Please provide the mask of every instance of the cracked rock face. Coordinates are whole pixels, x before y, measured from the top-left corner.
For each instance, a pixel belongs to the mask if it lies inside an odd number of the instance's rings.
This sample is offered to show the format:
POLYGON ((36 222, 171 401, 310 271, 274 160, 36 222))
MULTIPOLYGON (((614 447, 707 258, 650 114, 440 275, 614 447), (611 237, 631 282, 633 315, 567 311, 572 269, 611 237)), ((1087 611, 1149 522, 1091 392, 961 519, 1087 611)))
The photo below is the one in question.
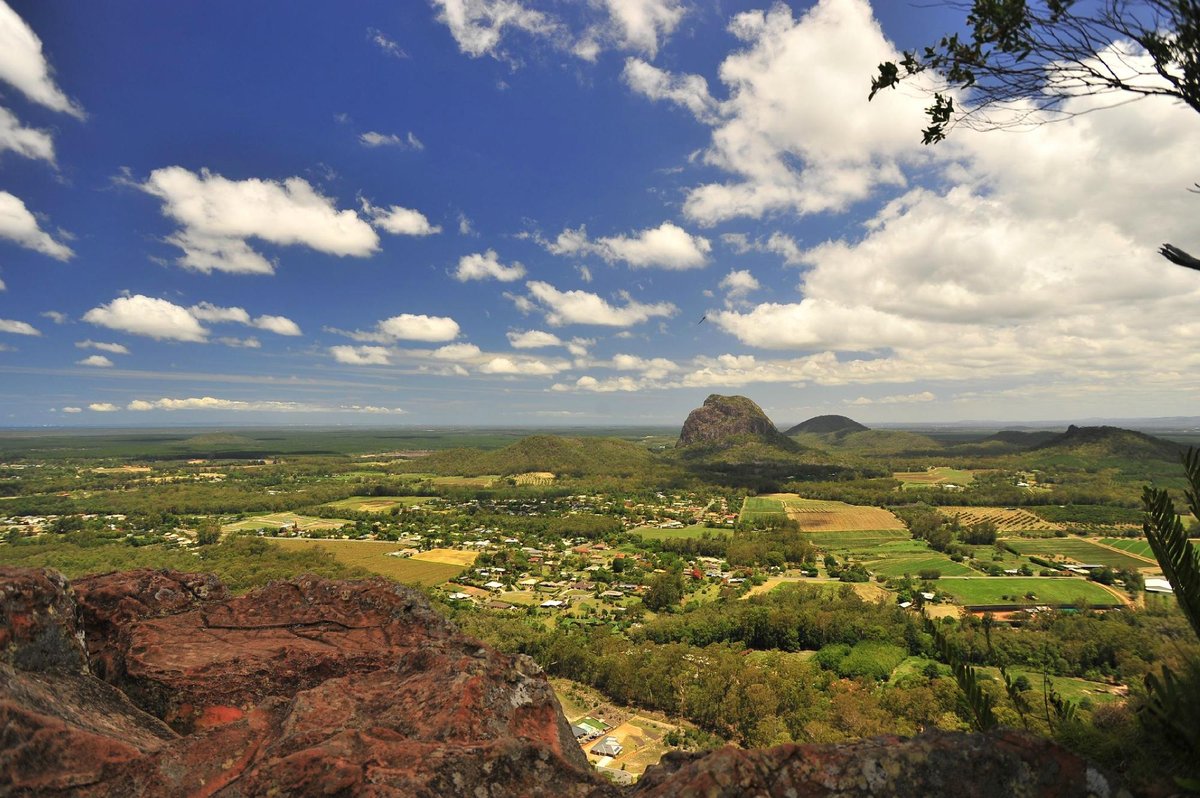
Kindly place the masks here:
POLYGON ((587 798, 805 796, 1118 796, 1104 776, 1053 743, 1010 730, 986 736, 933 732, 909 740, 887 737, 843 745, 797 746, 670 755, 632 788, 613 787, 592 773, 541 670, 529 659, 502 655, 464 636, 434 612, 422 594, 382 579, 346 582, 304 577, 278 582, 235 599, 210 575, 144 570, 79 579, 73 587, 52 570, 0 568, 0 796, 246 796, 273 795, 546 797, 587 798))
POLYGON ((792 444, 778 430, 758 405, 750 399, 740 396, 725 396, 713 394, 708 397, 700 408, 691 411, 683 425, 677 447, 682 447, 698 444, 725 444, 733 440, 750 436, 771 443, 792 444))
POLYGON ((383 579, 343 582, 304 577, 276 583, 234 599, 213 576, 144 570, 80 579, 73 589, 53 571, 0 570, 1 639, 9 662, 0 672, 0 712, 5 731, 0 740, 0 794, 130 796, 312 794, 365 795, 600 796, 610 789, 590 771, 545 677, 530 660, 502 655, 464 636, 434 612, 422 594, 383 579), (40 655, 45 640, 74 642, 74 648, 49 647, 55 656, 25 657, 31 645, 40 655), (74 632, 84 629, 83 646, 74 632))

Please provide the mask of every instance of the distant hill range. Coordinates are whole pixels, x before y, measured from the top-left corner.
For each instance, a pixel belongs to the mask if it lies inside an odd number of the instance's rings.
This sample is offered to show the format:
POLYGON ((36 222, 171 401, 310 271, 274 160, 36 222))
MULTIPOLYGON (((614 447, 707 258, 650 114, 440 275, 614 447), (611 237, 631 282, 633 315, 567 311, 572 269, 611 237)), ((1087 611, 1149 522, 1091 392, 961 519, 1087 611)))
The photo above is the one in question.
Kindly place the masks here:
POLYGON ((997 441, 1001 443, 1008 444, 1021 448, 1030 448, 1045 444, 1061 435, 1047 430, 1036 431, 1003 430, 983 439, 983 442, 997 441))
POLYGON ((1042 443, 1032 447, 1030 451, 1046 454, 1060 454, 1094 458, 1158 459, 1177 462, 1184 447, 1179 444, 1141 432, 1110 426, 1098 426, 1082 427, 1071 425, 1066 432, 1056 435, 1042 443))
POLYGON ((412 461, 414 468, 440 473, 473 476, 488 474, 511 475, 533 472, 549 472, 561 476, 628 476, 648 472, 657 465, 654 456, 644 447, 617 438, 593 437, 580 438, 549 435, 533 435, 497 450, 453 449, 434 453, 425 458, 412 461))
POLYGON ((805 433, 823 435, 840 433, 845 434, 868 431, 868 427, 843 415, 821 415, 806 420, 788 429, 784 434, 790 436, 805 433))
POLYGON ((684 422, 676 448, 700 445, 722 448, 752 442, 760 443, 792 452, 799 451, 802 447, 781 433, 756 403, 745 396, 725 396, 714 394, 706 398, 702 406, 691 411, 684 422))

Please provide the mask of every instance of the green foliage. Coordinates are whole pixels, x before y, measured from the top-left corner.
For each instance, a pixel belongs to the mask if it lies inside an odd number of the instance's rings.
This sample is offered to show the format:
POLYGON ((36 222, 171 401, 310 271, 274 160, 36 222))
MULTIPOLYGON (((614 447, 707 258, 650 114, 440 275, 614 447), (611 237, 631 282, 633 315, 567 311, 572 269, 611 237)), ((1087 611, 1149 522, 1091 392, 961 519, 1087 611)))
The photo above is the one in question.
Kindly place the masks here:
MULTIPOLYGON (((1184 663, 1181 676, 1165 665, 1160 674, 1148 673, 1145 679, 1147 695, 1145 715, 1166 731, 1165 738, 1178 756, 1176 766, 1181 785, 1200 790, 1200 708, 1200 657, 1194 656, 1184 663)), ((1187 538, 1184 528, 1167 491, 1146 487, 1144 501, 1147 517, 1143 529, 1165 575, 1171 584, 1180 607, 1196 634, 1200 636, 1200 556, 1187 538)), ((1186 501, 1193 516, 1200 521, 1200 450, 1191 449, 1184 458, 1184 468, 1188 482, 1186 501)))
POLYGON ((906 51, 898 62, 882 62, 871 82, 869 98, 925 71, 937 72, 948 88, 964 90, 968 105, 957 110, 948 91, 931 91, 932 101, 925 111, 931 123, 923 132, 924 144, 938 143, 957 120, 978 121, 984 128, 1028 123, 1028 114, 1022 114, 1019 122, 1005 116, 981 116, 988 110, 1020 99, 1044 109, 1056 109, 1066 98, 1089 94, 1122 93, 1132 97, 1158 95, 1179 99, 1200 113, 1200 8, 1191 0, 1147 0, 1101 3, 1098 8, 1068 0, 972 0, 966 22, 970 35, 950 34, 920 51, 906 51), (1113 40, 1133 40, 1145 48, 1153 63, 1152 76, 1114 68, 1095 53, 1113 40))
POLYGON ((968 713, 971 724, 976 731, 985 732, 995 727, 998 723, 994 713, 994 699, 981 688, 978 673, 949 641, 934 621, 925 615, 924 620, 924 631, 932 638, 935 649, 943 661, 950 665, 954 678, 962 693, 963 704, 968 713))

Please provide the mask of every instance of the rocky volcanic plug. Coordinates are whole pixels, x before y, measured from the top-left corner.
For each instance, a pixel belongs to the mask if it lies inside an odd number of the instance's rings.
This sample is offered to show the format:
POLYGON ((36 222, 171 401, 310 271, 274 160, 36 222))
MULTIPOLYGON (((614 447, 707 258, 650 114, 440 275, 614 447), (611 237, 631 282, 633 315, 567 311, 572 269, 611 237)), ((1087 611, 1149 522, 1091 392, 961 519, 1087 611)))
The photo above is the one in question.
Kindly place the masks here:
POLYGON ((725 396, 713 394, 706 398, 702 406, 691 411, 684 423, 677 446, 682 447, 699 444, 724 445, 742 440, 749 436, 767 443, 795 448, 795 444, 782 435, 760 407, 754 401, 742 396, 725 396))

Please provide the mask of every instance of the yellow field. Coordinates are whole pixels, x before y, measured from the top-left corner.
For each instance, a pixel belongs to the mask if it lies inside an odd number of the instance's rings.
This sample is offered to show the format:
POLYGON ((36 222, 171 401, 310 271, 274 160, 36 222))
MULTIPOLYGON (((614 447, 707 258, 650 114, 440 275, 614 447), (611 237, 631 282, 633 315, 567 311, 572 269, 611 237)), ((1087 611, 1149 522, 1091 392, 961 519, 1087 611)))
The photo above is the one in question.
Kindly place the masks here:
POLYGON ((968 525, 986 521, 994 522, 999 531, 1040 530, 1056 530, 1063 529, 1062 525, 1045 520, 1024 509, 1016 508, 981 507, 945 506, 937 508, 939 512, 948 517, 958 516, 961 524, 968 525))
POLYGON ((436 548, 413 555, 410 559, 427 562, 446 564, 465 567, 472 565, 478 556, 478 552, 440 548, 436 548))
POLYGON ((336 559, 349 565, 356 566, 403 583, 430 586, 441 584, 461 574, 467 565, 431 560, 421 560, 388 556, 392 552, 404 548, 403 544, 385 541, 317 540, 282 538, 270 538, 272 543, 287 548, 317 547, 330 551, 336 559))
POLYGON ((552 484, 556 478, 555 474, 551 472, 529 472, 513 476, 517 486, 548 486, 552 484))
POLYGON ((281 527, 296 527, 303 531, 338 529, 350 522, 344 519, 331 519, 305 516, 290 512, 281 512, 265 515, 252 517, 223 526, 221 531, 247 531, 261 529, 277 529, 281 527))
POLYGON ((325 506, 337 509, 361 512, 382 513, 390 511, 394 507, 400 506, 409 507, 432 503, 433 499, 429 497, 403 496, 397 497, 377 497, 356 496, 327 503, 325 506))
POLYGON ((850 505, 843 502, 805 499, 793 494, 769 494, 763 497, 781 502, 789 518, 796 520, 800 524, 802 531, 852 531, 905 530, 905 525, 889 511, 877 507, 850 505))

